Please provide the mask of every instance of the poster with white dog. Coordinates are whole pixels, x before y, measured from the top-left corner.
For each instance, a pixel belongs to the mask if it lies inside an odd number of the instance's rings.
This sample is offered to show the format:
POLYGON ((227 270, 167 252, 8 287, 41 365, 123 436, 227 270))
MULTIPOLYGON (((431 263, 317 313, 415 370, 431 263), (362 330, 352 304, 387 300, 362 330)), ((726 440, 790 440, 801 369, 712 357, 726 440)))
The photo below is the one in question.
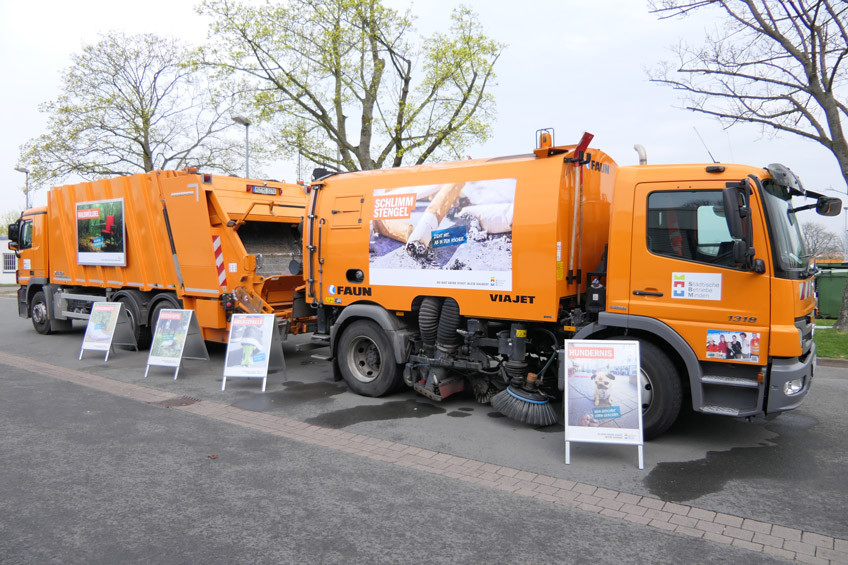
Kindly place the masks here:
POLYGON ((642 410, 640 378, 639 344, 633 341, 567 340, 565 344, 565 425, 566 455, 568 460, 568 445, 569 441, 634 445, 640 446, 640 468, 642 468, 641 447, 643 443, 642 410))

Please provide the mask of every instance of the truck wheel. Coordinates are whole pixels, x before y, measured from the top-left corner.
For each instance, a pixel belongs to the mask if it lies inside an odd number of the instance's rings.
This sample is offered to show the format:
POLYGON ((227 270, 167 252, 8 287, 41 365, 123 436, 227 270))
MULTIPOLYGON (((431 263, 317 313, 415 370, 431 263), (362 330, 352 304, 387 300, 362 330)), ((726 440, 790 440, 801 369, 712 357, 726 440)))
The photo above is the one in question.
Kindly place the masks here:
POLYGON ((401 366, 396 363, 389 339, 377 324, 369 320, 357 320, 344 329, 339 341, 337 351, 339 367, 344 380, 353 391, 363 396, 378 397, 386 394, 399 387, 402 382, 401 366))
POLYGON ((34 294, 30 308, 33 327, 39 334, 46 335, 51 334, 50 323, 44 292, 39 291, 34 294))
POLYGON ((119 303, 123 304, 124 308, 128 315, 130 322, 130 327, 138 347, 141 350, 149 348, 151 340, 150 326, 141 326, 141 312, 133 299, 126 297, 122 297, 118 299, 119 303))
POLYGON ((639 340, 641 367, 640 383, 642 388, 643 428, 645 441, 654 438, 665 432, 676 420, 680 412, 682 401, 682 385, 677 369, 667 355, 654 345, 645 341, 639 340))
POLYGON ((155 335, 155 331, 161 311, 164 309, 174 308, 173 305, 166 301, 159 301, 153 309, 150 315, 149 327, 151 336, 155 335))

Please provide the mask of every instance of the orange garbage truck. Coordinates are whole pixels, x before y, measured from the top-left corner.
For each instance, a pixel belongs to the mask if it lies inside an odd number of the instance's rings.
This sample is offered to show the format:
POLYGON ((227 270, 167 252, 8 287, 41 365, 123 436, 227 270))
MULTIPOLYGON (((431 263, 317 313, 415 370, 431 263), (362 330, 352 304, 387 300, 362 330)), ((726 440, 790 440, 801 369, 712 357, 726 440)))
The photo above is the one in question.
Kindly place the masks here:
POLYGON ((226 342, 231 312, 274 313, 285 331, 305 331, 309 316, 299 316, 301 326, 291 327, 294 298, 301 283, 300 226, 308 198, 303 186, 182 171, 160 171, 51 188, 46 207, 27 210, 9 229, 10 246, 18 255, 18 315, 31 318, 34 327, 41 335, 70 329, 74 319, 88 319, 93 303, 107 300, 123 303, 139 347, 147 346, 162 308, 186 308, 194 311, 206 341, 226 342))
POLYGON ((516 420, 543 427, 558 421, 554 402, 564 388, 563 344, 566 339, 635 340, 640 343, 642 406, 645 438, 655 437, 673 425, 685 401, 698 412, 743 417, 774 414, 797 407, 810 389, 815 367, 813 278, 815 269, 799 229, 797 211, 814 207, 820 215, 838 215, 841 202, 804 189, 796 176, 782 164, 760 167, 726 164, 649 165, 639 145, 640 165, 619 166, 601 150, 590 149, 588 133, 577 145, 555 146, 552 131, 539 131, 535 151, 525 155, 342 174, 318 172, 313 183, 304 228, 303 254, 306 303, 316 310, 318 338, 330 343, 334 370, 357 394, 380 396, 405 385, 436 401, 464 390, 516 420))

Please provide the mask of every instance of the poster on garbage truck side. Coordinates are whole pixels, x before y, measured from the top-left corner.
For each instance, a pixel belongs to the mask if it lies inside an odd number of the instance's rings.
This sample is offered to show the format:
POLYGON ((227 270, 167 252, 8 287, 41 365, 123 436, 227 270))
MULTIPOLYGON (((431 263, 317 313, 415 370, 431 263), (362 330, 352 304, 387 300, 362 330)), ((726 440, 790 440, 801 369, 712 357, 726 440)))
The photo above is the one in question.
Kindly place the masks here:
POLYGON ((126 266, 124 199, 114 199, 76 203, 75 211, 77 246, 77 261, 79 265, 122 266, 126 266))
POLYGON ((369 262, 369 277, 371 285, 404 286, 512 291, 512 232, 516 178, 479 181, 427 185, 375 190, 373 211, 370 223, 369 262))

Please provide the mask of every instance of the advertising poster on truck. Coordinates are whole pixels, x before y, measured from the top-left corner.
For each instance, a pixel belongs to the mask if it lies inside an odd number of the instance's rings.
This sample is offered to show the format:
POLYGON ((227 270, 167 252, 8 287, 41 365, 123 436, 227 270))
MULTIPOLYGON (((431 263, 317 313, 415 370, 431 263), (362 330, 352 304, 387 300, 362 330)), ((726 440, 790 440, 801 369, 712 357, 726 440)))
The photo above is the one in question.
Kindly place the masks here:
POLYGON ((706 358, 711 359, 725 359, 739 362, 760 363, 760 344, 761 336, 759 332, 707 329, 706 358))
POLYGON ((120 266, 126 266, 124 199, 113 199, 76 203, 76 212, 77 260, 79 265, 120 266))
POLYGON ((570 340, 565 342, 566 392, 565 410, 566 420, 566 441, 578 441, 637 445, 642 443, 642 422, 639 351, 638 342, 630 341, 614 341, 570 340))
POLYGON ((374 203, 370 226, 369 265, 371 285, 494 290, 512 291, 512 232, 516 179, 506 178, 479 181, 403 187, 389 190, 379 188, 373 192, 374 203))

